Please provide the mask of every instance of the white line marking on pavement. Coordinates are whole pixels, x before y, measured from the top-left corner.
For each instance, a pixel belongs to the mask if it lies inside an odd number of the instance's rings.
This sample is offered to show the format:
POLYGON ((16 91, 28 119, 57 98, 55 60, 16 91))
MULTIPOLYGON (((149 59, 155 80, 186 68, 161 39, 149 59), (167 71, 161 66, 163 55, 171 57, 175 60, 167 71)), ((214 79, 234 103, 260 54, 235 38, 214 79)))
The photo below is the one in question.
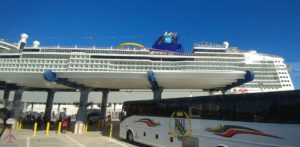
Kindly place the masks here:
POLYGON ((115 143, 124 147, 130 147, 128 146, 127 145, 120 142, 114 139, 110 139, 110 137, 108 140, 115 143))
POLYGON ((71 141, 75 142, 78 146, 82 147, 86 147, 85 146, 74 139, 68 135, 66 133, 65 137, 66 135, 71 141))
POLYGON ((26 147, 30 147, 30 137, 27 137, 27 142, 26 147))

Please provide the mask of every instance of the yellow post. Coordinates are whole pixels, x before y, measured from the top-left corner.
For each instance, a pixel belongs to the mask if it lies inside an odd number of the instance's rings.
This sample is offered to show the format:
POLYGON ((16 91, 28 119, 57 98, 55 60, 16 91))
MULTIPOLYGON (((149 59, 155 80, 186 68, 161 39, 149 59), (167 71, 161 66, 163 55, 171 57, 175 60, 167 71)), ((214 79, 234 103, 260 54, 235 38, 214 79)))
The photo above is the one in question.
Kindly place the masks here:
POLYGON ((16 126, 16 130, 20 129, 19 128, 19 121, 17 121, 15 128, 16 126))
POLYGON ((88 131, 88 123, 86 123, 85 126, 85 130, 84 130, 86 134, 88 131))
POLYGON ((34 135, 32 136, 36 136, 37 129, 37 125, 39 124, 35 123, 34 124, 34 135))
POLYGON ((22 128, 22 120, 20 120, 19 125, 19 130, 23 129, 22 128))
POLYGON ((112 133, 113 127, 112 123, 110 123, 110 132, 109 137, 111 138, 112 137, 112 133))
POLYGON ((61 126, 62 122, 59 122, 58 127, 58 134, 62 133, 61 132, 61 126))
POLYGON ((86 123, 84 123, 83 128, 83 133, 85 133, 86 127, 86 123))
POLYGON ((50 123, 51 122, 47 122, 46 131, 46 136, 48 136, 49 135, 50 123))

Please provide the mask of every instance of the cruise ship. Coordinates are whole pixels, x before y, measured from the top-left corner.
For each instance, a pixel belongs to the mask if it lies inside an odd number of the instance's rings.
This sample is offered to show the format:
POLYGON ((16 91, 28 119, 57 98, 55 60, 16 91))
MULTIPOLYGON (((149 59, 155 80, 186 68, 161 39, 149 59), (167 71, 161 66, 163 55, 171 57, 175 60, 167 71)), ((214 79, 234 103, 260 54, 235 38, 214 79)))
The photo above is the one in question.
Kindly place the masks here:
POLYGON ((76 47, 70 48, 58 47, 41 47, 38 41, 34 41, 32 46, 25 45, 28 35, 22 34, 20 44, 12 44, 2 40, 0 42, 0 80, 20 86, 24 86, 50 88, 69 88, 65 86, 49 82, 43 79, 43 73, 47 70, 51 69, 59 78, 66 78, 73 82, 92 87, 114 89, 148 89, 152 86, 147 79, 147 71, 153 71, 160 87, 168 89, 185 89, 220 90, 225 87, 229 87, 228 93, 243 93, 294 90, 294 87, 287 67, 282 57, 259 53, 255 51, 243 51, 237 48, 229 47, 229 43, 225 41, 223 44, 203 43, 196 43, 194 44, 192 53, 185 53, 181 44, 178 43, 178 33, 166 32, 158 38, 152 47, 148 48, 136 43, 124 43, 114 48, 110 47, 106 48, 82 48, 76 47), (254 80, 232 88, 230 84, 235 83, 240 79, 244 79, 246 71, 252 71, 255 75, 254 80))

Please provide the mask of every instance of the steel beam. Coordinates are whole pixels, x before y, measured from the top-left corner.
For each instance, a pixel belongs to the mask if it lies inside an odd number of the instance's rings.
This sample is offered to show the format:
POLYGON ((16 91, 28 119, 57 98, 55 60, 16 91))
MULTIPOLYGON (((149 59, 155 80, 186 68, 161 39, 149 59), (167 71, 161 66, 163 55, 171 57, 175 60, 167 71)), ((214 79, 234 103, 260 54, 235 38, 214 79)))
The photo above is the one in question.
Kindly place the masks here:
POLYGON ((150 83, 152 92, 153 92, 153 98, 154 100, 158 100, 161 99, 161 95, 163 91, 163 88, 159 86, 159 85, 157 81, 153 71, 152 70, 148 70, 147 72, 148 82, 150 83))
POLYGON ((232 88, 236 87, 251 81, 253 80, 255 76, 254 72, 247 70, 245 75, 244 78, 245 79, 238 79, 236 83, 232 83, 231 85, 226 85, 228 86, 224 87, 222 91, 223 91, 224 94, 227 90, 228 90, 232 88))
MULTIPOLYGON (((43 76, 46 81, 53 82, 75 89, 79 89, 86 88, 90 89, 92 91, 99 91, 106 90, 106 88, 98 88, 88 87, 82 84, 79 84, 75 82, 70 81, 66 78, 60 78, 55 75, 57 74, 51 71, 53 70, 49 69, 47 70, 43 73, 43 76)), ((110 89, 110 91, 119 91, 119 89, 110 89)))

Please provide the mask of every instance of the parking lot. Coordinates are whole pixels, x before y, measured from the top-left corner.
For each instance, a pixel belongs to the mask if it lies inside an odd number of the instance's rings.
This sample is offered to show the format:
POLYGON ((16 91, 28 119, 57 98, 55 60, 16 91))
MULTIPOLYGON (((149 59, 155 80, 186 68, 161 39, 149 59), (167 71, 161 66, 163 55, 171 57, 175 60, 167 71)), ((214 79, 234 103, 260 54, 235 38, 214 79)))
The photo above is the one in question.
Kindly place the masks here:
POLYGON ((3 135, 0 142, 0 147, 3 146, 29 147, 39 147, 43 146, 52 147, 93 147, 97 146, 114 147, 130 147, 141 146, 139 145, 133 145, 126 142, 118 138, 119 126, 119 121, 113 121, 113 129, 112 138, 109 138, 107 132, 102 130, 96 130, 99 128, 95 125, 90 127, 88 132, 81 135, 75 135, 73 132, 69 131, 65 134, 58 134, 56 130, 51 130, 47 137, 44 130, 40 129, 34 137, 33 135, 33 130, 28 128, 20 130, 6 130, 3 135))

